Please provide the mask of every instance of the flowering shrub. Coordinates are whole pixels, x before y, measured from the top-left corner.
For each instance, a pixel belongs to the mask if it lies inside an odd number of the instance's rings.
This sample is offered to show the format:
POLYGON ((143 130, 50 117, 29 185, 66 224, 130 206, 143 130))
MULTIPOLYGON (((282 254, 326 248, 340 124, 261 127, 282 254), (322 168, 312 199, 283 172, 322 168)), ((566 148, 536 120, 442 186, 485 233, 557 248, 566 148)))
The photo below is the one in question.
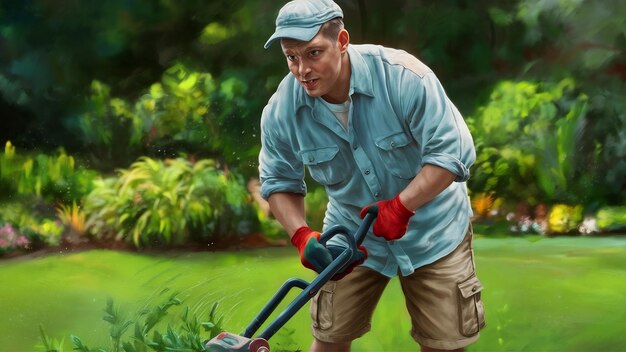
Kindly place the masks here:
POLYGON ((547 226, 546 222, 526 215, 516 218, 513 213, 509 213, 506 218, 507 222, 514 223, 509 227, 509 231, 514 233, 529 234, 538 234, 542 235, 546 234, 547 226))
POLYGON ((583 209, 581 205, 573 206, 562 204, 556 204, 551 209, 548 220, 549 232, 553 234, 560 234, 573 232, 577 231, 583 220, 583 209))
POLYGON ((17 231, 11 224, 6 224, 0 227, 0 255, 18 249, 28 249, 30 242, 27 237, 17 231))

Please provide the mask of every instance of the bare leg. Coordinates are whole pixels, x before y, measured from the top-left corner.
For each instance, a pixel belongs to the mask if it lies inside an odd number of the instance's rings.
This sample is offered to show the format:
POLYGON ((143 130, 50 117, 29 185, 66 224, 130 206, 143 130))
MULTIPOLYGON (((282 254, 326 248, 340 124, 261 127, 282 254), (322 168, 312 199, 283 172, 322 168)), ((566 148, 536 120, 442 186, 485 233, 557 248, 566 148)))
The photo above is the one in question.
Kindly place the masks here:
POLYGON ((320 341, 315 338, 309 352, 350 352, 351 342, 339 343, 331 343, 320 341))
POLYGON ((426 346, 420 345, 421 351, 422 352, 463 352, 464 350, 464 348, 457 349, 453 350, 444 350, 431 348, 426 346))

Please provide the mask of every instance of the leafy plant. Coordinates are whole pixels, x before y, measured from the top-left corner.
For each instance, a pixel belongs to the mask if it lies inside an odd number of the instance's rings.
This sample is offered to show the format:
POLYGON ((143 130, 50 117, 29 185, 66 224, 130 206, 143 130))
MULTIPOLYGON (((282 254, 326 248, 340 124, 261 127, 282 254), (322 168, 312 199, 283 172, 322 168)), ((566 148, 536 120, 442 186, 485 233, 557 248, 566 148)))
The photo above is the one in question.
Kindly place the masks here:
POLYGON ((247 203, 247 194, 241 180, 232 173, 228 174, 218 169, 213 161, 206 159, 193 163, 183 158, 169 159, 164 161, 143 157, 131 165, 129 169, 119 171, 119 176, 96 181, 96 188, 85 198, 84 209, 87 214, 86 226, 89 232, 98 236, 110 237, 131 241, 136 247, 145 247, 179 245, 191 240, 203 241, 236 235, 244 235, 253 229, 254 223, 247 227, 239 224, 246 222, 245 214, 255 215, 251 205, 247 203))
POLYGON ((71 202, 79 199, 91 190, 93 181, 98 174, 94 171, 76 167, 75 159, 66 153, 62 148, 58 150, 56 155, 49 156, 44 154, 38 154, 34 156, 18 154, 11 142, 7 140, 4 152, 0 157, 0 189, 4 190, 6 195, 22 195, 46 198, 50 200, 58 199, 71 202))
MULTIPOLYGON (((168 323, 165 319, 173 308, 182 305, 182 300, 174 293, 166 297, 162 303, 151 306, 147 305, 131 318, 126 318, 115 305, 113 300, 109 299, 104 310, 103 320, 109 324, 110 347, 89 348, 78 336, 70 335, 70 340, 74 346, 73 350, 85 352, 117 352, 121 351, 130 352, 165 351, 206 351, 204 341, 214 337, 222 331, 222 317, 217 316, 217 303, 213 304, 208 317, 208 321, 201 320, 197 314, 190 312, 189 307, 184 307, 177 320, 168 323)), ((48 338, 41 327, 42 343, 46 352, 61 351, 63 343, 48 338)), ((164 289, 159 295, 167 293, 170 289, 164 289)))
POLYGON ((614 206, 612 207, 605 207, 600 209, 597 213, 596 223, 599 229, 605 231, 609 231, 622 230, 626 229, 626 206, 614 206))
POLYGON ((49 352, 64 352, 64 338, 60 340, 57 340, 48 336, 45 332, 43 326, 40 325, 39 327, 41 342, 41 344, 36 346, 36 351, 49 352))
POLYGON ((575 82, 571 79, 564 79, 557 83, 515 82, 502 82, 495 88, 487 105, 480 108, 474 116, 468 119, 468 124, 475 138, 477 156, 473 175, 468 184, 474 193, 494 193, 510 201, 523 200, 533 205, 541 202, 555 202, 588 200, 591 196, 594 172, 590 165, 597 161, 597 154, 587 155, 581 152, 581 134, 586 110, 587 98, 584 94, 577 93, 575 82))
POLYGON ((66 225, 79 236, 83 235, 85 231, 86 214, 74 201, 71 206, 63 204, 60 204, 57 208, 57 215, 61 222, 66 225))
POLYGON ((0 223, 4 223, 13 227, 16 231, 25 236, 29 243, 27 249, 37 249, 46 246, 55 246, 60 243, 63 230, 63 226, 50 214, 40 209, 41 205, 35 204, 34 206, 28 207, 24 204, 20 202, 8 202, 0 204, 0 223))
POLYGON ((200 71, 178 61, 164 71, 160 81, 151 84, 135 102, 112 96, 110 87, 104 83, 96 80, 91 83, 91 95, 80 117, 80 125, 85 142, 96 156, 103 157, 119 162, 144 154, 170 155, 182 151, 191 151, 220 158, 224 161, 240 164, 242 160, 250 161, 258 155, 258 147, 254 146, 256 139, 244 138, 246 121, 242 118, 242 111, 249 115, 247 106, 248 102, 244 97, 248 89, 246 82, 236 76, 225 77, 221 82, 208 72, 200 71), (233 121, 242 120, 240 125, 233 121))

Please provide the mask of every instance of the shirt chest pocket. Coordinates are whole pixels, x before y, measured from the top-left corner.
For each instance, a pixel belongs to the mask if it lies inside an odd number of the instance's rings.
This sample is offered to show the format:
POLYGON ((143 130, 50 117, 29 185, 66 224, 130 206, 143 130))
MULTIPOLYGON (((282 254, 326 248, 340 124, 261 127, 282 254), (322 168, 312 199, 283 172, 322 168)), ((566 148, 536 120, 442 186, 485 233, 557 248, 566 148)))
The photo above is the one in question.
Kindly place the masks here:
POLYGON ((418 150, 411 145, 411 140, 402 130, 376 139, 375 142, 381 158, 387 170, 394 176, 405 179, 411 179, 415 176, 420 165, 418 150))
POLYGON ((325 147, 303 150, 300 152, 303 163, 307 168, 312 178, 316 181, 323 185, 335 185, 345 180, 349 174, 348 166, 341 154, 338 146, 328 146, 330 147, 325 147))

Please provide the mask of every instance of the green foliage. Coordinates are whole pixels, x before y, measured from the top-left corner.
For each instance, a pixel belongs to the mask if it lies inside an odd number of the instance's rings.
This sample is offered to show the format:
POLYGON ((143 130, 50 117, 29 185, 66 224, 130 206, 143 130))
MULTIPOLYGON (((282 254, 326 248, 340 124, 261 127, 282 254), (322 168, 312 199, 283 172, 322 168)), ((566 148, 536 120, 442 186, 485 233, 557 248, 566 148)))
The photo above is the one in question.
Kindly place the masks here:
MULTIPOLYGON (((0 115, 4 116, 0 136, 26 148, 52 150, 61 145, 78 158, 77 150, 91 157, 94 167, 107 170, 126 166, 142 155, 163 158, 184 154, 216 159, 247 177, 255 174, 259 147, 258 128, 262 108, 287 70, 278 47, 266 52, 261 46, 273 30, 275 15, 284 1, 206 1, 145 3, 114 0, 95 4, 83 2, 66 3, 61 11, 42 0, 23 2, 4 2, 0 4, 2 48, 0 52, 0 115)), ((490 145, 492 136, 474 135, 484 149, 478 163, 486 169, 473 183, 478 193, 496 189, 498 197, 550 202, 586 203, 595 209, 605 204, 622 204, 626 198, 626 109, 624 101, 626 72, 622 57, 626 46, 622 20, 626 15, 625 1, 548 1, 518 0, 510 2, 484 1, 445 1, 423 2, 392 0, 385 2, 360 1, 342 4, 352 43, 371 43, 400 48, 415 54, 438 74, 448 93, 466 117, 478 106, 506 104, 489 102, 491 92, 511 83, 517 92, 507 104, 522 112, 531 109, 518 125, 526 138, 519 139, 519 133, 502 133, 500 146, 490 145), (556 86, 572 77, 576 83, 558 94, 556 86), (535 87, 537 96, 525 87, 505 80, 513 78, 535 87), (524 130, 531 125, 548 129, 542 133, 524 130), (528 150, 524 144, 533 138, 540 142, 528 150)), ((77 195, 63 200, 67 205, 81 197, 77 195)), ((7 187, 0 176, 0 189, 7 187)), ((515 127, 505 122, 497 127, 515 127)))
POLYGON ((272 217, 267 215, 261 211, 257 211, 258 218, 260 223, 260 232, 265 236, 269 238, 275 239, 288 237, 287 233, 282 226, 276 219, 272 217))
POLYGON ((583 221, 583 208, 581 205, 573 206, 562 204, 555 204, 551 209, 548 218, 548 229, 551 234, 563 234, 575 232, 583 221))
POLYGON ((44 246, 55 246, 60 244, 62 235, 64 228, 62 224, 50 214, 45 211, 41 211, 37 206, 28 206, 21 202, 5 202, 0 204, 0 224, 5 224, 12 227, 18 237, 24 236, 28 241, 27 249, 38 249, 44 246))
POLYGON ((520 21, 528 29, 524 40, 529 44, 552 44, 553 55, 547 64, 554 65, 561 65, 589 73, 607 66, 619 60, 620 50, 620 38, 623 39, 624 31, 624 26, 622 21, 616 19, 626 17, 626 5, 620 1, 608 1, 600 3, 587 0, 567 1, 546 1, 540 2, 529 0, 523 0, 518 2, 515 12, 516 20, 520 21), (610 13, 610 17, 605 16, 610 13))
POLYGON ((233 173, 227 174, 217 168, 212 160, 202 160, 194 163, 181 158, 162 161, 143 157, 131 165, 130 169, 120 170, 117 176, 96 181, 96 187, 85 199, 84 208, 87 215, 86 228, 93 234, 131 241, 138 247, 146 247, 180 245, 192 240, 204 242, 230 236, 248 234, 254 230, 255 213, 247 200, 247 194, 241 180, 233 173))
POLYGON ((42 197, 51 200, 59 200, 67 202, 71 202, 79 199, 91 190, 93 181, 97 174, 93 171, 76 167, 75 159, 71 156, 66 154, 63 149, 59 149, 55 155, 51 156, 40 154, 33 156, 18 154, 11 142, 7 141, 5 145, 4 153, 0 154, 0 188, 6 196, 16 195, 42 197))
POLYGON ((45 333, 44 329, 40 324, 39 328, 41 341, 41 344, 36 346, 36 351, 49 352, 63 352, 64 337, 60 341, 50 337, 45 333))
MULTIPOLYGON (((74 346, 73 350, 84 352, 119 352, 176 351, 206 351, 203 341, 212 338, 222 331, 222 317, 217 316, 217 303, 213 304, 207 321, 203 321, 194 313, 190 313, 189 308, 185 306, 177 321, 168 323, 163 332, 159 330, 165 323, 171 309, 177 306, 181 306, 182 302, 176 293, 166 298, 163 303, 152 306, 147 306, 142 309, 131 319, 125 318, 118 308, 114 306, 113 299, 108 299, 103 318, 110 326, 109 334, 111 343, 108 348, 90 348, 77 336, 71 334, 70 338, 74 346), (134 326, 133 334, 128 333, 130 326, 134 326)), ((41 329, 42 342, 46 352, 61 351, 62 341, 60 343, 49 339, 41 329)), ((161 296, 170 290, 166 289, 161 292, 161 296)))
POLYGON ((589 115, 590 122, 589 127, 598 141, 594 147, 594 152, 598 154, 601 161, 598 178, 602 186, 597 188, 597 192, 604 194, 607 199, 607 203, 613 205, 626 203, 626 102, 623 98, 626 94, 626 86, 619 79, 615 79, 602 86, 593 88, 589 93, 591 97, 590 101, 591 107, 589 115))
POLYGON ((326 210, 328 201, 328 197, 323 187, 318 187, 313 190, 309 190, 305 198, 305 205, 307 218, 307 222, 311 228, 321 231, 326 210))
MULTIPOLYGON (((494 91, 488 104, 478 109, 477 113, 468 119, 468 124, 474 137, 477 151, 477 159, 469 185, 473 192, 506 195, 514 200, 525 200, 532 204, 539 202, 579 201, 588 199, 594 174, 582 160, 590 160, 581 151, 581 130, 583 126, 587 102, 587 97, 583 94, 577 93, 575 83, 569 78, 556 84, 529 82, 504 82, 499 84, 494 91)), ((597 161, 591 158, 592 163, 597 161)))
POLYGON ((233 120, 242 119, 242 112, 246 114, 246 101, 244 97, 249 86, 237 77, 228 77, 219 83, 210 73, 197 71, 181 63, 176 63, 164 72, 160 82, 153 83, 134 103, 110 95, 110 87, 100 81, 93 81, 91 87, 91 95, 80 117, 80 125, 85 143, 94 156, 118 162, 123 162, 145 153, 170 156, 182 149, 205 155, 218 156, 226 161, 239 164, 242 158, 248 161, 257 155, 258 147, 254 146, 254 141, 244 136, 246 128, 233 120))
POLYGON ((600 209, 597 213, 597 225, 600 230, 607 231, 615 231, 622 230, 622 231, 626 229, 626 206, 617 206, 613 207, 604 207, 600 209))

